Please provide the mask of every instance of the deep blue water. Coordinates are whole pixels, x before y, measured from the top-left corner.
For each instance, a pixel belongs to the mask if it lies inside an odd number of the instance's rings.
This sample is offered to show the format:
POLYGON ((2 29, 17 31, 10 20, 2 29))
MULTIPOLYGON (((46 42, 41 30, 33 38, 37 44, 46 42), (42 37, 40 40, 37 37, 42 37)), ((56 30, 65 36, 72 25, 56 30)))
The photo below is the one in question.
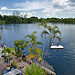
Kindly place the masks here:
MULTIPOLYGON (((51 55, 47 56, 46 56, 45 60, 51 65, 52 65, 57 75, 75 75, 75 25, 71 24, 54 24, 48 23, 48 25, 57 25, 59 28, 62 34, 61 33, 62 42, 61 40, 61 45, 65 46, 64 47, 64 49, 60 50, 55 49, 51 50, 50 50, 47 52, 51 55)), ((23 39, 27 34, 31 34, 33 31, 37 31, 37 34, 36 35, 38 39, 36 39, 42 42, 45 40, 40 37, 42 36, 40 36, 43 29, 43 27, 38 27, 38 23, 36 24, 11 24, 3 25, 3 28, 5 29, 0 29, 1 33, 1 37, 0 44, 5 42, 8 48, 9 47, 14 47, 14 40, 16 40, 23 39)), ((46 41, 46 46, 45 50, 47 49, 49 40, 48 38, 46 41)), ((56 38, 53 42, 55 44, 57 44, 57 40, 58 41, 56 38)), ((28 48, 26 48, 25 51, 26 54, 28 54, 28 48)), ((26 40, 28 40, 27 38, 26 40)))

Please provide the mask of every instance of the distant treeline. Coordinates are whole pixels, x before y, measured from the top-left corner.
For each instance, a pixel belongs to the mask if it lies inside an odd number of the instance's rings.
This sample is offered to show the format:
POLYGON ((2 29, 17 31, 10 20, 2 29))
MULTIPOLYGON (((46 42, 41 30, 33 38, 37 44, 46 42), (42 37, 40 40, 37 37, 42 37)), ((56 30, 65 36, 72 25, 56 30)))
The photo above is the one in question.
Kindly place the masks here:
POLYGON ((48 22, 58 23, 62 23, 75 24, 75 18, 65 18, 63 19, 64 18, 58 19, 60 18, 45 18, 47 19, 43 18, 37 19, 39 18, 34 16, 29 18, 25 18, 18 16, 5 16, 7 15, 1 16, 0 14, 0 25, 3 24, 17 24, 24 23, 28 23, 41 22, 43 19, 47 21, 48 22))

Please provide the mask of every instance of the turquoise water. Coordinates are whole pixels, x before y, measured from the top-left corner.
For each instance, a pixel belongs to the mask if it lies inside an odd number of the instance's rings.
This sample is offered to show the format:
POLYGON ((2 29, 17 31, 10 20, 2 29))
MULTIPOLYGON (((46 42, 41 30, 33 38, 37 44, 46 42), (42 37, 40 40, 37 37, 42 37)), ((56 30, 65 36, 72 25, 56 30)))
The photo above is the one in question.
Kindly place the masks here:
MULTIPOLYGON (((71 24, 54 24, 48 23, 48 25, 58 25, 59 29, 60 29, 62 34, 61 36, 62 40, 61 45, 65 46, 64 47, 64 49, 60 50, 55 49, 51 50, 48 51, 49 55, 50 56, 46 56, 45 60, 51 65, 52 65, 57 75, 75 75, 75 25, 71 24)), ((36 39, 42 42, 45 40, 40 37, 42 36, 40 36, 43 29, 43 27, 38 27, 38 22, 36 25, 36 23, 34 24, 11 24, 3 25, 3 28, 5 29, 0 29, 1 31, 1 38, 0 43, 4 43, 5 42, 7 46, 8 47, 12 47, 10 46, 14 47, 14 40, 16 40, 23 39, 27 34, 31 34, 33 31, 37 31, 37 34, 36 35, 38 39, 36 39)), ((49 39, 47 39, 46 41, 46 45, 45 52, 48 46, 48 43, 49 39)), ((25 50, 26 56, 28 53, 28 48, 26 48, 25 50)), ((58 41, 56 40, 55 40, 52 42, 56 45, 58 41)), ((27 38, 26 40, 28 40, 27 38)))

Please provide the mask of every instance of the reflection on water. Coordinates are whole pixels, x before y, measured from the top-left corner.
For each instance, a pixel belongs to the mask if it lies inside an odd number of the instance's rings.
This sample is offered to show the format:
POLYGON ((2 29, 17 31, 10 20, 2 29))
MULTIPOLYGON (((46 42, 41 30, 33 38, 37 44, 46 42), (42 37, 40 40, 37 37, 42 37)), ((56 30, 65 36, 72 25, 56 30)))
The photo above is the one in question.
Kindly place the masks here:
MULTIPOLYGON (((61 36, 62 40, 61 45, 65 46, 64 47, 64 49, 60 50, 55 50, 57 49, 50 50, 48 51, 49 55, 47 55, 45 59, 48 63, 54 67, 55 71, 57 74, 58 75, 75 75, 75 25, 69 24, 71 25, 67 24, 54 24, 48 23, 48 25, 58 25, 59 29, 60 29, 62 34, 61 36)), ((4 43, 5 42, 8 47, 9 47, 13 46, 14 48, 14 40, 23 39, 27 34, 31 34, 33 31, 37 31, 37 34, 36 35, 39 41, 43 42, 45 40, 40 37, 42 36, 40 36, 43 29, 43 27, 38 27, 38 23, 36 24, 13 24, 3 25, 3 28, 5 29, 1 29, 1 36, 2 40, 1 38, 0 43, 4 43)), ((48 43, 49 39, 47 39, 46 42, 46 46, 45 50, 47 50, 48 43)), ((26 56, 28 53, 28 48, 26 48, 25 50, 26 56)), ((57 44, 57 40, 54 40, 53 43, 56 44, 57 44)))

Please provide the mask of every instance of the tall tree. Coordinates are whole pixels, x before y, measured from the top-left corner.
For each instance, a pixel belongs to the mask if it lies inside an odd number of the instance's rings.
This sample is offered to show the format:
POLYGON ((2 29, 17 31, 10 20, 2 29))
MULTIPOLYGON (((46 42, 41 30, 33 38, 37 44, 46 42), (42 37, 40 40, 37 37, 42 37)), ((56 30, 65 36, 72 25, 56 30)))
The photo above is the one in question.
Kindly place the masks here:
MULTIPOLYGON (((61 35, 61 33, 58 27, 55 25, 56 26, 51 27, 53 26, 47 26, 47 30, 49 31, 44 30, 42 33, 42 37, 44 33, 45 34, 48 34, 49 36, 50 41, 49 39, 49 45, 47 50, 46 53, 47 53, 48 49, 50 49, 52 39, 57 38, 59 41, 60 44, 61 40, 61 39, 59 35, 61 35)), ((45 55, 46 55, 46 54, 45 54, 45 55)))
MULTIPOLYGON (((42 33, 42 35, 44 31, 46 31, 47 26, 47 22, 44 20, 42 20, 41 24, 38 24, 44 27, 44 29, 42 33)), ((45 32, 45 37, 44 41, 43 52, 42 58, 43 60, 44 51, 46 38, 46 34, 45 32)))
POLYGON ((42 42, 36 41, 36 38, 35 33, 38 33, 35 31, 30 35, 28 35, 24 38, 29 37, 30 41, 29 42, 31 46, 29 49, 29 53, 30 53, 29 57, 31 60, 31 57, 36 58, 34 59, 39 58, 40 60, 42 52, 40 48, 37 47, 37 45, 42 45, 42 42))

